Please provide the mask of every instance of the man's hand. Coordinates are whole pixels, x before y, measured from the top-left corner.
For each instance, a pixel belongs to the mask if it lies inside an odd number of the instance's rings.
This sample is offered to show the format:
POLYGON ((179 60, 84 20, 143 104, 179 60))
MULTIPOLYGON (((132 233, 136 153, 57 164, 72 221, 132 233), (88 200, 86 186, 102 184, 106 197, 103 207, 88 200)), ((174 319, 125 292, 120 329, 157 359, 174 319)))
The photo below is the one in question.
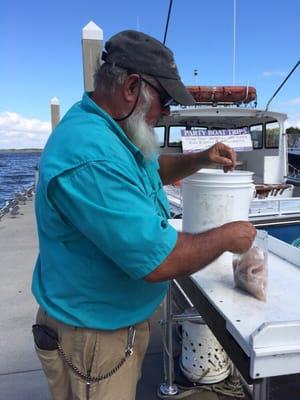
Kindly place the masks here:
POLYGON ((160 169, 159 170, 160 176, 164 185, 172 184, 175 182, 195 173, 201 168, 210 168, 212 164, 216 164, 222 166, 225 173, 232 170, 236 167, 236 154, 234 150, 226 145, 219 142, 208 149, 203 151, 192 152, 184 154, 164 154, 160 155, 159 160, 160 169))
POLYGON ((256 235, 256 230, 254 226, 250 222, 246 221, 236 221, 238 222, 233 222, 222 225, 220 228, 223 232, 223 236, 225 241, 225 249, 234 253, 241 254, 247 251, 251 246, 256 235))
POLYGON ((236 165, 236 152, 231 148, 224 144, 220 142, 219 142, 203 152, 203 157, 207 162, 211 163, 215 163, 220 165, 223 166, 224 173, 234 169, 236 165))

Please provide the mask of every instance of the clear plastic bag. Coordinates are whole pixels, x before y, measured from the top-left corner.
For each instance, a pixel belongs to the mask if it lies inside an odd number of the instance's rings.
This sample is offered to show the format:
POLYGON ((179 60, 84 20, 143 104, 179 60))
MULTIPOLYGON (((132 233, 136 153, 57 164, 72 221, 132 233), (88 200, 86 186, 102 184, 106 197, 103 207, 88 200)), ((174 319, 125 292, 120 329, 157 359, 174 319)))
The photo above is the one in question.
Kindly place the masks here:
POLYGON ((267 258, 268 253, 267 250, 267 232, 263 231, 258 231, 256 238, 251 248, 246 253, 233 256, 233 267, 234 279, 236 287, 244 290, 251 294, 258 299, 262 301, 266 301, 266 295, 268 275, 267 258))

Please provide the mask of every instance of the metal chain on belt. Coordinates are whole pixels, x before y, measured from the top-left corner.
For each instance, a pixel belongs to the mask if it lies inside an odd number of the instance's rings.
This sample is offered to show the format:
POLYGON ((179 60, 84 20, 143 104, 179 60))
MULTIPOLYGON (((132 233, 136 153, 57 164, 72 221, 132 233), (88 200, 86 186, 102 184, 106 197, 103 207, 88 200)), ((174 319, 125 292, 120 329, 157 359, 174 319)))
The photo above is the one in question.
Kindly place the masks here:
POLYGON ((133 346, 135 338, 136 331, 134 327, 130 326, 128 329, 127 345, 125 349, 125 356, 121 359, 119 363, 109 371, 102 375, 95 377, 85 373, 79 370, 79 368, 75 366, 71 360, 65 353, 59 342, 57 342, 57 349, 59 353, 64 361, 71 369, 76 375, 85 381, 86 385, 86 396, 87 400, 89 399, 89 392, 91 383, 97 383, 110 377, 116 373, 121 367, 125 362, 129 356, 133 355, 133 346))
POLYGON ((58 351, 65 362, 72 370, 75 374, 87 382, 92 383, 97 383, 101 381, 110 377, 119 370, 119 369, 124 363, 130 354, 125 354, 125 355, 118 364, 105 374, 95 377, 94 377, 79 370, 67 356, 63 350, 60 344, 58 344, 58 351))

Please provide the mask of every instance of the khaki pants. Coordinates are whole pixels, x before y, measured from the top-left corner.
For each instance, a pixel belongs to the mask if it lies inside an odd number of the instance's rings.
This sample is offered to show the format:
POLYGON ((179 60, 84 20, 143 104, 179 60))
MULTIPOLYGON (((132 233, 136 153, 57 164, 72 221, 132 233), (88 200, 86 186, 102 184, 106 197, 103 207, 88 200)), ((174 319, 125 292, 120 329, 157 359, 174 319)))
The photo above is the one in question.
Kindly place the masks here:
MULTIPOLYGON (((59 341, 65 353, 79 370, 94 377, 102 375, 113 369, 121 360, 124 356, 127 343, 128 328, 111 331, 97 330, 78 328, 66 325, 55 320, 39 308, 36 320, 36 324, 45 325, 53 329, 58 333, 59 341)), ((92 383, 90 387, 89 400, 135 400, 137 382, 140 376, 142 363, 149 341, 149 323, 147 321, 136 325, 136 333, 133 354, 125 362, 118 371, 108 378, 98 383, 92 383)), ((62 359, 57 350, 42 350, 36 347, 36 351, 48 381, 49 387, 54 400, 86 400, 86 383, 71 370, 62 359)))

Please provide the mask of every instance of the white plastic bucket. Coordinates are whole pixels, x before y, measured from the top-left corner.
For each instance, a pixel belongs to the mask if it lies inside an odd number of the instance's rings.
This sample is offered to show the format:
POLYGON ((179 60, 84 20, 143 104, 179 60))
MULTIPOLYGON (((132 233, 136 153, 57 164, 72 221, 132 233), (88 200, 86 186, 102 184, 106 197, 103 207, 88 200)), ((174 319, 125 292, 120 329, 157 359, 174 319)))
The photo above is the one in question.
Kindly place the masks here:
MULTIPOLYGON (((182 351, 180 361, 180 367, 183 373, 190 381, 205 384, 210 384, 219 382, 225 379, 229 376, 231 369, 231 364, 228 356, 207 325, 203 322, 185 321, 182 325, 182 351)), ((188 312, 194 312, 193 308, 192 310, 188 312)))
MULTIPOLYGON (((182 196, 183 202, 183 231, 191 233, 200 233, 221 225, 225 223, 240 220, 248 220, 249 209, 255 188, 253 182, 253 172, 245 171, 234 171, 225 173, 219 169, 201 169, 195 174, 183 180, 182 196)), ((214 262, 224 264, 232 263, 232 253, 226 252, 214 262)))

